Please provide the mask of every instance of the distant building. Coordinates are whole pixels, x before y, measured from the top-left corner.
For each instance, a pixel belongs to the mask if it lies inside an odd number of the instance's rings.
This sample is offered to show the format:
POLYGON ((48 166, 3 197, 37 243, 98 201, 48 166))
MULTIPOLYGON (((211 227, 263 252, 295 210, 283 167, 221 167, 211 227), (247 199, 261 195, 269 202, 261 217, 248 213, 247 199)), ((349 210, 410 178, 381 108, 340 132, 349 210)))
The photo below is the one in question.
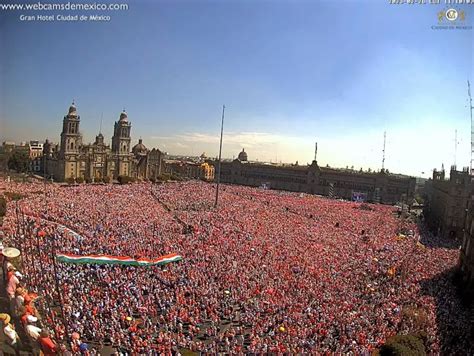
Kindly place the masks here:
POLYGON ((38 142, 40 141, 34 140, 36 141, 30 141, 29 146, 29 156, 31 161, 30 166, 30 170, 34 173, 38 173, 42 172, 43 168, 43 143, 38 142))
POLYGON ((10 153, 11 152, 14 150, 16 145, 15 142, 9 141, 4 141, 2 144, 2 151, 6 153, 10 153))
POLYGON ((164 163, 165 170, 164 172, 169 174, 187 178, 196 179, 201 179, 207 181, 213 181, 215 172, 213 165, 206 162, 200 163, 188 161, 176 160, 165 160, 164 163))
POLYGON ((22 142, 18 145, 14 142, 8 141, 4 141, 1 147, 0 158, 0 165, 1 169, 6 169, 9 158, 13 152, 22 152, 28 155, 30 162, 29 170, 34 173, 38 173, 42 171, 43 163, 42 164, 43 148, 43 144, 36 140, 33 140, 28 143, 22 142))
POLYGON ((466 221, 465 225, 464 234, 460 255, 460 269, 462 273, 463 281, 467 289, 474 293, 474 204, 473 200, 474 196, 471 196, 470 201, 470 206, 468 210, 466 221))
POLYGON ((164 161, 166 154, 158 149, 153 148, 149 153, 148 151, 146 164, 147 168, 146 176, 150 179, 155 179, 163 173, 165 164, 164 161))
POLYGON ((399 202, 409 202, 413 197, 416 180, 411 177, 389 173, 385 171, 369 173, 347 169, 337 169, 326 167, 320 167, 315 160, 309 165, 283 165, 249 162, 246 151, 242 150, 238 156, 246 160, 222 161, 221 166, 221 181, 227 183, 238 184, 250 186, 264 186, 268 188, 323 195, 337 198, 361 200, 391 204, 399 202))
POLYGON ((444 168, 440 171, 434 170, 432 178, 427 184, 426 189, 427 200, 425 204, 424 214, 426 223, 433 232, 441 236, 453 238, 462 238, 468 205, 473 186, 471 180, 468 167, 466 167, 461 171, 457 171, 455 166, 451 166, 449 179, 445 179, 445 172, 444 168))
POLYGON ((119 120, 115 122, 111 147, 104 142, 104 136, 99 132, 93 144, 83 144, 82 134, 79 128, 81 122, 76 107, 73 102, 63 120, 60 145, 55 147, 46 140, 43 149, 45 160, 46 175, 51 176, 56 180, 61 181, 80 178, 93 181, 105 179, 116 179, 120 176, 134 177, 141 179, 146 179, 156 172, 161 170, 163 156, 159 150, 155 149, 149 151, 143 144, 142 140, 130 150, 131 140, 131 124, 125 111, 120 114, 119 120))
POLYGON ((242 151, 239 153, 238 158, 239 161, 244 162, 248 161, 248 157, 247 154, 243 148, 242 151))
POLYGON ((29 153, 30 159, 32 159, 43 156, 43 143, 38 142, 40 141, 34 140, 36 141, 30 141, 29 146, 29 153))

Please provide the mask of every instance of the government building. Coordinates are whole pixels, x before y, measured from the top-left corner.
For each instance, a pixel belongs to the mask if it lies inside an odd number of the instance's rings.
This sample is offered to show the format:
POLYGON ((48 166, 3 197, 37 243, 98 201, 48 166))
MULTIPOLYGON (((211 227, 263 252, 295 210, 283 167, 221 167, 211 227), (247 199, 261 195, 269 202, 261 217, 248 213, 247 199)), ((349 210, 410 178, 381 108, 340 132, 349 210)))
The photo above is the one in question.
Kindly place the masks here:
POLYGON ((57 181, 67 181, 79 179, 92 181, 103 180, 117 180, 120 176, 140 179, 155 178, 162 174, 164 154, 158 149, 148 150, 140 139, 138 143, 131 148, 131 130, 132 126, 128 119, 127 113, 123 111, 114 125, 114 132, 110 146, 104 142, 104 137, 100 131, 92 144, 83 144, 83 138, 80 129, 80 117, 77 112, 77 108, 73 102, 63 120, 62 131, 60 137, 60 145, 54 146, 47 139, 43 146, 44 172, 46 176, 50 177, 57 181))
POLYGON ((414 195, 416 180, 412 177, 389 173, 385 170, 378 172, 364 172, 351 169, 338 169, 319 166, 315 159, 311 165, 289 165, 249 162, 247 153, 243 149, 235 160, 221 163, 221 181, 225 183, 264 187, 275 189, 306 193, 353 200, 391 204, 400 202, 408 204, 414 195))
POLYGON ((448 179, 443 165, 440 170, 434 169, 432 178, 426 183, 426 198, 424 214, 425 220, 429 228, 437 235, 445 238, 454 239, 461 242, 461 246, 459 260, 459 269, 461 273, 464 290, 473 297, 474 295, 474 177, 470 172, 469 167, 464 167, 462 171, 458 171, 455 166, 451 166, 448 179))
POLYGON ((462 274, 463 283, 470 295, 474 297, 474 207, 471 200, 466 219, 463 240, 461 247, 459 263, 460 270, 462 274))
POLYGON ((462 239, 463 235, 464 227, 473 189, 472 179, 468 167, 464 167, 462 171, 458 171, 455 166, 451 166, 449 179, 446 179, 444 166, 440 171, 434 168, 432 179, 429 180, 426 188, 427 198, 424 211, 425 220, 428 226, 434 233, 443 237, 448 237, 454 239, 462 239))

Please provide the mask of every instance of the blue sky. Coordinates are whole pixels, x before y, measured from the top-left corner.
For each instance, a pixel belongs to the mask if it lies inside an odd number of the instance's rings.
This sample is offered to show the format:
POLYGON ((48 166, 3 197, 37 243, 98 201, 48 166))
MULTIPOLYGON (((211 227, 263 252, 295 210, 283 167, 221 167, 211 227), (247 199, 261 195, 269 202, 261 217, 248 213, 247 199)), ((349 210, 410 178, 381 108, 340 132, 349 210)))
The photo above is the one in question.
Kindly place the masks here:
MULTIPOLYGON (((457 166, 469 166, 470 148, 470 127, 466 80, 473 80, 473 30, 436 30, 431 27, 438 24, 437 12, 446 9, 446 5, 389 5, 387 1, 128 1, 129 10, 116 12, 87 12, 112 16, 110 21, 78 23, 19 21, 20 14, 58 14, 54 12, 0 12, 0 140, 48 139, 58 142, 63 117, 72 99, 76 100, 85 142, 93 142, 103 114, 103 134, 110 139, 114 122, 125 107, 132 123, 133 142, 142 137, 148 148, 155 147, 176 154, 217 154, 220 119, 222 104, 227 106, 223 155, 232 159, 244 146, 251 159, 305 163, 313 160, 314 142, 318 141, 318 162, 323 165, 381 168, 383 132, 387 131, 386 167, 393 171, 415 175, 429 175, 432 168, 454 163, 454 130, 458 130, 457 166)), ((472 25, 473 5, 456 8, 465 11, 465 25, 472 25)), ((1 0, 13 3, 21 0, 1 0)))

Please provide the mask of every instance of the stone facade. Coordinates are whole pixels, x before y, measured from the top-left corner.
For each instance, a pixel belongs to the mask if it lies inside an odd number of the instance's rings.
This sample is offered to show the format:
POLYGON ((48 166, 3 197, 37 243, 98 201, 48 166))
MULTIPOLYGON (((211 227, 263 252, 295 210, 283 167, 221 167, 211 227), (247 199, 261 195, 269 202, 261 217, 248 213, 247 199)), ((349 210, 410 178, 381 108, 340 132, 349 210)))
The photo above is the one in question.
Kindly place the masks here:
POLYGON ((445 172, 444 168, 440 171, 434 170, 432 179, 428 183, 426 192, 428 197, 425 208, 424 214, 426 223, 433 232, 444 237, 457 238, 462 239, 468 205, 472 188, 471 176, 467 167, 461 171, 457 171, 454 165, 450 171, 450 178, 445 180, 445 172))
POLYGON ((165 173, 193 179, 199 179, 207 181, 214 181, 214 174, 215 170, 213 165, 206 162, 194 162, 174 160, 165 160, 165 173))
POLYGON ((467 289, 471 291, 472 295, 474 295, 474 205, 472 200, 472 196, 470 200, 471 202, 468 211, 465 225, 463 242, 461 247, 460 258, 460 269, 462 273, 463 281, 467 289))
MULTIPOLYGON (((390 174, 385 171, 375 173, 320 167, 315 160, 309 165, 280 165, 248 162, 237 159, 232 162, 221 162, 221 182, 253 186, 263 186, 275 189, 330 196, 335 198, 352 199, 356 196, 362 197, 362 201, 377 202, 391 204, 399 202, 406 202, 413 198, 416 183, 415 178, 400 175, 390 174)), ((216 161, 214 166, 218 166, 216 161)))
POLYGON ((163 154, 157 149, 149 150, 143 145, 142 140, 130 151, 131 139, 131 124, 125 111, 120 114, 119 120, 115 122, 111 147, 104 142, 104 137, 101 132, 96 136, 94 144, 83 144, 80 129, 80 117, 74 102, 69 108, 68 113, 63 119, 63 126, 61 134, 60 146, 54 147, 47 139, 44 145, 43 150, 45 162, 45 175, 57 181, 66 181, 79 178, 92 181, 107 179, 116 179, 120 176, 134 177, 140 179, 150 178, 150 171, 161 170, 163 162, 163 154), (154 168, 149 168, 151 163, 154 168))

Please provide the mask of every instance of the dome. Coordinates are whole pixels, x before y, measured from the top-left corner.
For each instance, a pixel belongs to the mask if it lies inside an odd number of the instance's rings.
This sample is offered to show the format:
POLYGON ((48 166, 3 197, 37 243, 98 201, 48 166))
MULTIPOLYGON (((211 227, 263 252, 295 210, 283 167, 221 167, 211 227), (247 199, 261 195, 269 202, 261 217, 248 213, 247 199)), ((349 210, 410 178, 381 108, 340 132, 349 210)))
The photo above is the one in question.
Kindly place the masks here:
POLYGON ((144 144, 142 143, 142 139, 139 139, 138 145, 137 143, 132 149, 132 153, 136 155, 146 155, 148 151, 148 150, 144 144))
POLYGON ((51 148, 51 144, 48 139, 46 139, 43 146, 43 151, 45 152, 49 152, 51 148))
POLYGON ((95 145, 96 143, 96 145, 99 144, 103 144, 104 138, 103 134, 100 131, 99 133, 96 137, 95 145))
POLYGON ((126 122, 128 121, 128 117, 126 111, 125 113, 125 109, 120 115, 120 121, 126 122))
POLYGON ((238 160, 243 161, 247 161, 248 159, 247 153, 246 153, 243 148, 242 150, 239 154, 238 156, 238 160))
POLYGON ((76 111, 77 109, 75 105, 74 100, 69 108, 68 113, 70 115, 76 115, 76 111))

